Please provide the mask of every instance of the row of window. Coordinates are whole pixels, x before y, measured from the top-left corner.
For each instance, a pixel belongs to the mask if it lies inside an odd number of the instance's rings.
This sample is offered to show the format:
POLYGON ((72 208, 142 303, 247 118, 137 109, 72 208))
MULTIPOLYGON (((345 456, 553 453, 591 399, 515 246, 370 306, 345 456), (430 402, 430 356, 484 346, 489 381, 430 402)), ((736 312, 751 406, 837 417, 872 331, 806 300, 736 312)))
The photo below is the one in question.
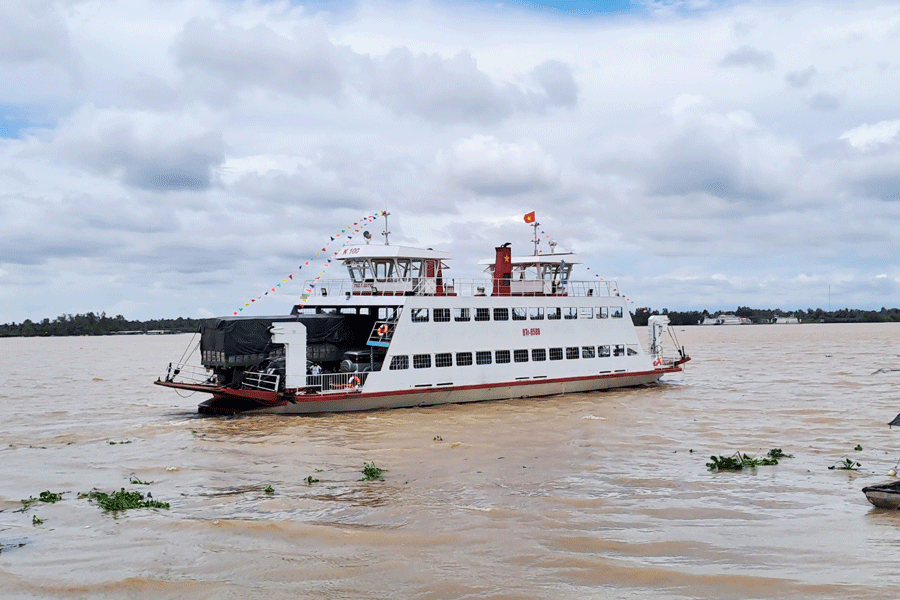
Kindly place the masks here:
MULTIPOLYGON (((611 356, 630 356, 638 354, 636 345, 614 345, 544 348, 468 352, 455 352, 455 363, 457 367, 476 365, 504 364, 514 362, 518 363, 532 361, 537 362, 551 360, 591 359, 596 357, 603 358, 611 356)), ((418 354, 412 355, 412 368, 417 369, 434 367, 452 367, 454 363, 454 353, 418 354)), ((410 357, 406 355, 393 356, 388 370, 402 370, 410 368, 410 357)))
MULTIPOLYGON (((448 322, 452 320, 457 322, 480 321, 518 321, 531 320, 590 319, 623 318, 623 308, 618 306, 610 307, 603 306, 599 307, 529 307, 499 308, 434 308, 432 318, 433 322, 448 322)), ((413 308, 410 313, 412 322, 429 322, 429 308, 413 308)))

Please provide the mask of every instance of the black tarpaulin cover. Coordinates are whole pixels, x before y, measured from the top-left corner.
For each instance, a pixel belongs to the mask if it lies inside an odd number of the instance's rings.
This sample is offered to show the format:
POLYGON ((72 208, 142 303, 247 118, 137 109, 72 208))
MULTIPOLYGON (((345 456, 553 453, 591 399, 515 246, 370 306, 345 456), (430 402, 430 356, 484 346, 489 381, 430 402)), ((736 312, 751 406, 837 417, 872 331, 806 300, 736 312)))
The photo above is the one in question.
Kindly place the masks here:
POLYGON ((306 328, 308 345, 319 344, 332 344, 341 350, 358 346, 363 346, 371 331, 374 317, 367 315, 345 314, 316 314, 311 315, 268 317, 223 317, 209 320, 201 326, 201 353, 207 357, 207 351, 220 352, 226 357, 230 357, 261 354, 268 354, 272 348, 270 328, 274 322, 302 322, 306 328))

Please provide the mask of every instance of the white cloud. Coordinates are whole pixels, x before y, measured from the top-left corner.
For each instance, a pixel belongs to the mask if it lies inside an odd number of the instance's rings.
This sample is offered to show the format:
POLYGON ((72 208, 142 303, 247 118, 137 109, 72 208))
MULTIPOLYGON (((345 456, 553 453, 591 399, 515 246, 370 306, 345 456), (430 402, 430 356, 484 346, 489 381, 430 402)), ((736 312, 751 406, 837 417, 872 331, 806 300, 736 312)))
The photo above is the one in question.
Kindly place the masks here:
POLYGON ((873 125, 863 124, 847 131, 840 135, 839 139, 846 140, 853 147, 863 151, 869 150, 878 146, 894 142, 900 132, 900 119, 889 121, 881 121, 873 125))
MULTIPOLYGON (((344 3, 113 0, 102 4, 29 0, 0 6, 0 322, 80 312, 129 311, 128 318, 229 313, 234 303, 265 288, 315 253, 334 230, 366 213, 389 207, 393 240, 452 250, 456 277, 500 242, 526 248, 531 236, 520 215, 535 209, 546 231, 644 304, 675 309, 750 306, 818 306, 830 281, 847 306, 896 305, 897 279, 893 249, 900 246, 900 122, 895 109, 900 69, 889 57, 900 56, 900 12, 889 2, 833 3, 654 3, 617 16, 565 17, 557 13, 450 0, 362 0, 344 3), (47 294, 48 280, 65 284, 66 294, 47 294)), ((287 292, 265 310, 286 310, 293 297, 287 292)))
POLYGON ((479 194, 504 196, 549 188, 558 182, 559 170, 553 158, 547 154, 534 141, 518 144, 501 142, 493 136, 476 135, 459 141, 446 152, 439 152, 437 162, 450 178, 462 186, 479 194))

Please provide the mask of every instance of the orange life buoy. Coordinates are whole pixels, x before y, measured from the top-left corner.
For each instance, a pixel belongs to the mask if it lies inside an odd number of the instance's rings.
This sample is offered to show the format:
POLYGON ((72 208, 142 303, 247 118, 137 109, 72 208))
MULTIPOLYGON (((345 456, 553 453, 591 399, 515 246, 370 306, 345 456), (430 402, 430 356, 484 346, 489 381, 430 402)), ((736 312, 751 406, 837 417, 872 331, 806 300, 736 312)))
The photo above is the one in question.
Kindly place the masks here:
POLYGON ((351 389, 355 390, 358 386, 361 383, 359 378, 355 376, 350 380, 349 385, 350 389, 351 389))
POLYGON ((389 328, 385 323, 378 328, 377 333, 381 336, 383 336, 387 334, 389 330, 389 328))

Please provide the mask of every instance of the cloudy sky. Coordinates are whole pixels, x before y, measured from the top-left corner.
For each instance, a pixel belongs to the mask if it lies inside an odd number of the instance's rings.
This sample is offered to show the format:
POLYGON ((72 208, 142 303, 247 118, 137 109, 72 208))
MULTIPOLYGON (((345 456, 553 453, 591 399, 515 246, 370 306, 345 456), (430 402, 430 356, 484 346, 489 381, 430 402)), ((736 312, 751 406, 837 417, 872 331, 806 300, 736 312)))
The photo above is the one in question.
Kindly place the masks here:
MULTIPOLYGON (((582 278, 613 278, 636 305, 662 309, 811 308, 900 307, 900 8, 895 2, 807 1, 478 2, 471 0, 248 1, 226 0, 28 0, 0 3, 0 323, 94 311, 136 319, 230 314, 315 259, 302 273, 318 274, 316 252, 346 225, 383 209, 391 211, 391 241, 452 251, 451 277, 477 277, 475 263, 509 240, 517 254, 530 252, 531 230, 521 215, 535 210, 543 232, 583 258, 582 278)), ((303 287, 291 279, 244 314, 280 314, 298 300, 303 287)))

